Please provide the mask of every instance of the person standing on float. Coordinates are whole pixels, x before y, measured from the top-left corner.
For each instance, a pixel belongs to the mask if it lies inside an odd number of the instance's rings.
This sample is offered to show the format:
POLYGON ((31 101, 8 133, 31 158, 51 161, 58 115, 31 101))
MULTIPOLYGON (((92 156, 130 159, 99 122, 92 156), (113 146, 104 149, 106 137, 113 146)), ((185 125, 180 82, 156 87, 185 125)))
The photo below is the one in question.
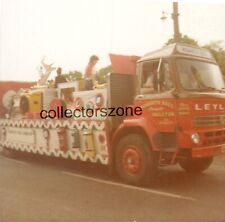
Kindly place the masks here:
POLYGON ((85 82, 85 90, 92 90, 96 80, 96 71, 95 66, 97 63, 99 59, 98 56, 94 55, 92 55, 89 60, 89 62, 85 70, 84 76, 85 82))

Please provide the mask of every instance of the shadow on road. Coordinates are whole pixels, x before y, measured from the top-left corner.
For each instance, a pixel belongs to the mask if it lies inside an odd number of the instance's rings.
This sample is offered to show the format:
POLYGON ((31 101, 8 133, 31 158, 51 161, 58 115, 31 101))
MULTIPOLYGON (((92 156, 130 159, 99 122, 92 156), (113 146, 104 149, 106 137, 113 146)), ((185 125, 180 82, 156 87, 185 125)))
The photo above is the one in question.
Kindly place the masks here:
MULTIPOLYGON (((223 178, 219 177, 213 172, 210 169, 201 174, 195 175, 184 172, 178 165, 163 167, 159 168, 158 175, 155 181, 150 186, 145 188, 157 189, 169 191, 174 191, 174 188, 176 188, 176 192, 189 191, 193 189, 196 191, 201 191, 205 188, 209 189, 219 185, 224 186, 220 178, 224 180, 223 178)), ((30 164, 35 165, 39 167, 47 168, 53 170, 57 170, 64 171, 76 174, 79 174, 95 178, 102 179, 109 181, 118 182, 122 183, 114 172, 113 175, 109 175, 109 172, 107 167, 100 164, 96 164, 79 161, 74 161, 74 160, 51 157, 13 151, 13 158, 18 160, 22 160, 30 164)))

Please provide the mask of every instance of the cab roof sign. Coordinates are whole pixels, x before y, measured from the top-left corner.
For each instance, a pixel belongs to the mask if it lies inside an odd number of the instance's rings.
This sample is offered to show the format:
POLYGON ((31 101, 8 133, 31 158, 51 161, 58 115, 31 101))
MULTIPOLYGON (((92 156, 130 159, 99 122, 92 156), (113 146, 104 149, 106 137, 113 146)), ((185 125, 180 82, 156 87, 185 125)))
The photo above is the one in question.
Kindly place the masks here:
POLYGON ((201 57, 209 59, 213 59, 212 54, 211 56, 210 52, 205 49, 194 47, 182 45, 178 45, 177 43, 176 47, 176 51, 179 53, 180 53, 193 56, 201 57))
POLYGON ((173 44, 166 46, 158 50, 152 52, 145 55, 140 59, 137 61, 140 62, 148 60, 163 58, 168 57, 175 55, 182 55, 194 57, 198 57, 210 60, 214 62, 216 61, 214 59, 210 52, 206 49, 190 45, 189 45, 185 43, 173 43, 173 44))

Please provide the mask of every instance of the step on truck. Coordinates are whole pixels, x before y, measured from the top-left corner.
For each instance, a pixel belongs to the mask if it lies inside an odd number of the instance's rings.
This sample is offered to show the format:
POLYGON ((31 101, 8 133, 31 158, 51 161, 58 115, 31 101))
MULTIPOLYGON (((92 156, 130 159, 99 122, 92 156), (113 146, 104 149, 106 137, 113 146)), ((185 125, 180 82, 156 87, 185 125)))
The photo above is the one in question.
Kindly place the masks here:
POLYGON ((176 43, 165 47, 159 50, 149 53, 142 57, 110 54, 112 72, 107 75, 106 85, 85 92, 82 81, 67 82, 58 84, 57 88, 45 85, 31 87, 27 89, 22 89, 13 98, 11 107, 0 121, 0 145, 5 150, 14 150, 44 155, 103 164, 108 166, 110 170, 115 170, 122 180, 131 184, 142 184, 153 180, 159 167, 178 163, 186 172, 198 173, 207 169, 213 161, 213 157, 224 153, 225 149, 225 87, 224 80, 219 67, 210 53, 205 49, 183 44, 176 43))

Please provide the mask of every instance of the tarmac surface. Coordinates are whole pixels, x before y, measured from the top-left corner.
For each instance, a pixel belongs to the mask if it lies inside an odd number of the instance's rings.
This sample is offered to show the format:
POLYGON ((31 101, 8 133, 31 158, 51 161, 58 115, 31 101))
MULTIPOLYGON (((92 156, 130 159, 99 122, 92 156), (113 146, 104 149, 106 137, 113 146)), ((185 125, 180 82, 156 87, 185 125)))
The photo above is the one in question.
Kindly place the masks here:
POLYGON ((154 184, 148 187, 136 187, 122 183, 116 176, 109 176, 106 168, 93 165, 86 165, 72 161, 64 160, 53 158, 30 155, 20 155, 15 158, 9 158, 0 154, 0 221, 3 222, 33 221, 37 222, 42 221, 110 221, 181 221, 200 221, 206 220, 225 221, 225 156, 216 157, 210 168, 202 174, 198 175, 191 175, 186 173, 177 165, 160 168, 158 176, 154 184))

